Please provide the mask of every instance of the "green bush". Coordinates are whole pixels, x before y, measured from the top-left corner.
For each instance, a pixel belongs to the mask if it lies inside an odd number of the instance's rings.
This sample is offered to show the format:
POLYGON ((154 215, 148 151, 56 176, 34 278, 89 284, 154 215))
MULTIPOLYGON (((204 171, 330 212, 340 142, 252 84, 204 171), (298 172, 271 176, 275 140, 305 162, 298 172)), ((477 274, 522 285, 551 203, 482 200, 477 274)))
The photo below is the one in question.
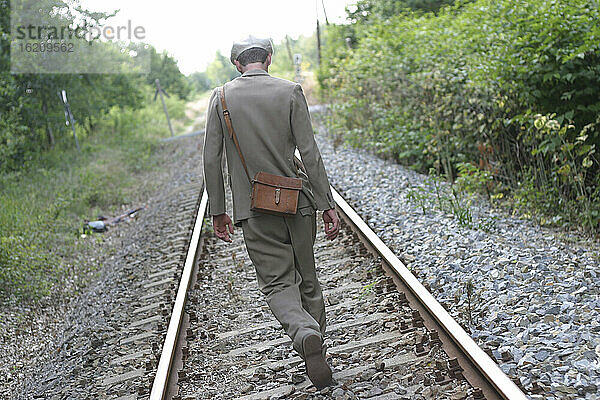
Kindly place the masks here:
MULTIPOLYGON (((0 300, 10 299, 20 301, 46 295, 69 274, 75 283, 85 275, 85 260, 76 260, 80 244, 78 240, 84 218, 95 218, 99 213, 110 214, 136 197, 133 188, 145 188, 148 183, 134 181, 135 174, 142 174, 156 165, 152 157, 156 144, 156 139, 169 136, 169 132, 161 101, 152 101, 155 79, 160 78, 162 86, 171 95, 165 100, 176 131, 183 129, 186 124, 184 99, 190 94, 191 86, 179 70, 175 60, 166 53, 159 54, 148 44, 103 43, 101 47, 109 53, 121 55, 126 50, 149 51, 152 65, 150 74, 117 73, 128 64, 117 65, 113 74, 12 74, 9 61, 11 8, 9 2, 0 2, 0 300), (71 126, 66 125, 63 105, 57 94, 66 89, 81 147, 81 154, 76 151, 71 126), (77 262, 77 270, 65 266, 77 262)), ((46 12, 50 19, 56 18, 62 27, 66 21, 75 25, 84 21, 93 25, 100 22, 108 14, 91 12, 79 7, 75 16, 65 2, 41 0, 38 5, 40 13, 46 12), (58 14, 51 11, 57 9, 66 11, 58 14)))
MULTIPOLYGON (((156 139, 169 136, 168 128, 161 104, 157 100, 140 109, 112 107, 106 115, 96 121, 95 130, 82 143, 80 155, 72 146, 71 138, 60 138, 52 149, 31 154, 18 170, 0 174, 0 301, 31 301, 50 294, 60 295, 62 290, 54 290, 69 279, 75 286, 85 284, 89 263, 78 254, 89 245, 90 237, 81 237, 84 219, 93 220, 99 215, 115 215, 121 212, 123 205, 132 206, 140 201, 140 193, 148 184, 142 177, 159 166, 155 154, 159 146, 156 139)), ((172 116, 180 120, 184 117, 185 102, 172 95, 167 101, 172 116)))
POLYGON ((0 298, 5 298, 11 296, 15 296, 19 298, 28 298, 35 299, 44 295, 48 295, 51 284, 49 280, 53 275, 49 273, 49 269, 56 262, 51 254, 39 250, 35 245, 28 243, 21 237, 6 237, 2 236, 0 239, 0 271, 0 298))
POLYGON ((319 81, 335 102, 329 124, 335 134, 353 145, 360 145, 424 172, 432 167, 452 181, 458 176, 458 166, 472 165, 495 180, 495 184, 484 183, 489 188, 516 193, 515 206, 552 215, 560 214, 563 222, 582 225, 591 230, 600 230, 597 209, 600 201, 598 175, 600 167, 594 149, 600 144, 600 130, 597 121, 600 110, 600 14, 597 3, 581 0, 569 1, 551 1, 478 0, 474 2, 459 2, 441 9, 437 14, 403 10, 388 19, 369 18, 350 25, 334 26, 328 30, 326 58, 319 71, 319 81))

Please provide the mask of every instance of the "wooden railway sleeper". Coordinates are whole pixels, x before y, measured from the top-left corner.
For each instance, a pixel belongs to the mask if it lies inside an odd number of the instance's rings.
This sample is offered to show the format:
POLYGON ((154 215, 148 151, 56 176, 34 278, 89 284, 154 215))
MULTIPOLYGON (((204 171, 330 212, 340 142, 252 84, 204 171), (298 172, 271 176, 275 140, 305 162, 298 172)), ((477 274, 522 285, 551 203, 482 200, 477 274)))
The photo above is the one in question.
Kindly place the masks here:
POLYGON ((474 388, 472 395, 474 400, 486 400, 485 395, 484 397, 483 391, 479 388, 474 388))
POLYGON ((449 372, 449 376, 458 380, 465 380, 465 379, 462 372, 463 372, 463 368, 460 366, 457 358, 453 358, 448 361, 449 372))
POLYGON ((418 310, 413 310, 412 313, 412 323, 413 327, 418 328, 420 328, 424 326, 424 321, 418 310))
POLYGON ((399 296, 398 300, 401 307, 409 306, 409 302, 404 292, 399 292, 399 296))
POLYGON ((441 340, 440 340, 438 332, 435 330, 431 330, 429 334, 430 338, 430 346, 432 347, 436 345, 441 346, 442 344, 441 340))
POLYGON ((415 344, 415 355, 418 357, 424 356, 424 355, 428 354, 428 350, 426 350, 423 344, 424 343, 419 342, 415 344))
POLYGON ((414 331, 417 328, 413 327, 410 327, 406 321, 407 320, 401 320, 400 325, 400 332, 402 333, 406 333, 414 331))
POLYGON ((441 386, 451 382, 451 379, 445 375, 444 371, 443 371, 435 367, 434 372, 435 380, 436 384, 440 385, 441 386))

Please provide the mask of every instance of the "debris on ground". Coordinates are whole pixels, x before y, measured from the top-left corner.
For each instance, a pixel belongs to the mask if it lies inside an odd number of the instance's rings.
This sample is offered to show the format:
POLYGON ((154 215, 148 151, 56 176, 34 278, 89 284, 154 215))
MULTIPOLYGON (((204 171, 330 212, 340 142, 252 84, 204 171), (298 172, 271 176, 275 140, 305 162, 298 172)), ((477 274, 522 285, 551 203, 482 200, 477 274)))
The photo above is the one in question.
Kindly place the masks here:
POLYGON ((84 229, 90 230, 94 232, 103 232, 107 231, 110 225, 115 225, 119 223, 135 217, 136 213, 143 209, 145 207, 137 207, 139 208, 129 209, 124 213, 118 216, 110 218, 100 215, 97 220, 92 221, 84 220, 85 225, 84 229))

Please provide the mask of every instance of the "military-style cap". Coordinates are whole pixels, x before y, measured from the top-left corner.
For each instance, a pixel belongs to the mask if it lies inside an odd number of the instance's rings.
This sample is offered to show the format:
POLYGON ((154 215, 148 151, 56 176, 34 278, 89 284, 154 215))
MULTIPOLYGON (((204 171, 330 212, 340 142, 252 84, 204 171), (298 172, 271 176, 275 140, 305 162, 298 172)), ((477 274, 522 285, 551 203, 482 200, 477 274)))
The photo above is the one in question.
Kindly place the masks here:
POLYGON ((232 64, 234 64, 234 62, 242 52, 248 49, 253 48, 261 48, 267 51, 268 53, 273 54, 274 50, 272 41, 268 38, 259 38, 249 35, 247 38, 240 40, 234 42, 231 51, 231 55, 230 59, 232 64))

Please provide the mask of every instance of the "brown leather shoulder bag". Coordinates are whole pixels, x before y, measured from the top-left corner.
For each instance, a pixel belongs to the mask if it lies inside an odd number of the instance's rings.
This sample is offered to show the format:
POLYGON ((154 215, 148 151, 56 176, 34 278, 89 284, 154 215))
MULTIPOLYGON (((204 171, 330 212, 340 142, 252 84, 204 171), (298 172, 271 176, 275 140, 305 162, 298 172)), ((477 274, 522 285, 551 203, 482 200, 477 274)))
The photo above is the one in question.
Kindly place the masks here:
POLYGON ((296 214, 298 202, 299 193, 302 187, 302 180, 299 178, 294 178, 272 174, 263 171, 257 172, 253 179, 250 178, 244 157, 243 155, 231 121, 230 113, 227 107, 225 99, 224 86, 219 88, 219 93, 225 121, 230 137, 234 142, 252 190, 251 203, 251 210, 261 212, 277 215, 291 215, 296 214))

